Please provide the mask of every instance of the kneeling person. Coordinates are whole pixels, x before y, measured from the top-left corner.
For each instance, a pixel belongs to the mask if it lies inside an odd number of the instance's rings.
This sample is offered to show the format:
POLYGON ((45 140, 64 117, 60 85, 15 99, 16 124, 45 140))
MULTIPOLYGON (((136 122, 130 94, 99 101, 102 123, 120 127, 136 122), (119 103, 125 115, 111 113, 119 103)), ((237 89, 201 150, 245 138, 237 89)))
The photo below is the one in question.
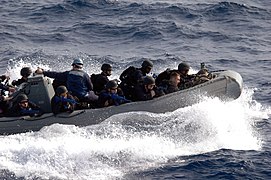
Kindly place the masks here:
POLYGON ((101 107, 106 107, 114 105, 117 106, 121 104, 127 103, 131 101, 127 99, 123 96, 121 95, 122 93, 118 91, 118 85, 116 81, 114 80, 110 80, 106 85, 104 90, 99 94, 98 101, 98 106, 101 107))
POLYGON ((15 116, 13 117, 22 116, 32 116, 30 117, 37 116, 41 116, 43 113, 39 106, 38 106, 32 102, 28 99, 27 95, 23 94, 19 94, 21 95, 18 95, 13 105, 9 110, 8 112, 8 116, 15 116))
POLYGON ((180 81, 180 74, 179 74, 176 72, 172 72, 170 75, 170 79, 168 80, 164 80, 162 81, 160 87, 159 85, 160 90, 161 88, 165 94, 173 93, 174 92, 179 91, 179 86, 178 88, 180 81))
POLYGON ((56 90, 56 92, 52 99, 51 98, 51 103, 52 111, 55 115, 60 113, 63 112, 70 112, 74 111, 76 103, 76 102, 73 97, 69 94, 67 88, 64 86, 59 86, 56 90))
POLYGON ((155 79, 153 77, 149 76, 145 76, 143 79, 143 84, 140 84, 135 87, 135 93, 136 97, 135 101, 143 101, 150 100, 154 98, 156 94, 154 89, 155 87, 155 79))

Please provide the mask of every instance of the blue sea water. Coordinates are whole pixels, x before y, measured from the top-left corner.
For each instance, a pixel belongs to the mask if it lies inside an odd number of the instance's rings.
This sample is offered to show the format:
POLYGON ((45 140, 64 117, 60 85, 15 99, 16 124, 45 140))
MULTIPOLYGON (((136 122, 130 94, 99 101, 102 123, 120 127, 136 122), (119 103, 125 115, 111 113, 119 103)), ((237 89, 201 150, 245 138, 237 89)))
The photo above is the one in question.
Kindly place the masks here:
POLYGON ((117 77, 127 67, 131 65, 140 66, 142 58, 151 58, 154 63, 154 72, 160 72, 169 67, 174 68, 183 60, 189 62, 194 71, 199 70, 201 62, 205 62, 209 70, 230 69, 239 72, 244 79, 244 89, 240 98, 231 102, 224 102, 218 99, 206 97, 206 101, 165 114, 131 113, 113 116, 100 124, 81 128, 74 126, 55 124, 39 131, 7 136, 0 136, 0 179, 271 179, 271 173, 271 129, 271 73, 271 0, 242 0, 230 1, 208 0, 180 1, 172 0, 40 0, 36 2, 28 0, 2 0, 0 6, 0 74, 7 74, 13 79, 19 78, 19 70, 25 66, 30 66, 34 69, 38 67, 58 71, 70 69, 73 58, 78 57, 82 58, 85 64, 84 68, 90 74, 99 72, 102 63, 111 63, 114 69, 112 79, 117 77))

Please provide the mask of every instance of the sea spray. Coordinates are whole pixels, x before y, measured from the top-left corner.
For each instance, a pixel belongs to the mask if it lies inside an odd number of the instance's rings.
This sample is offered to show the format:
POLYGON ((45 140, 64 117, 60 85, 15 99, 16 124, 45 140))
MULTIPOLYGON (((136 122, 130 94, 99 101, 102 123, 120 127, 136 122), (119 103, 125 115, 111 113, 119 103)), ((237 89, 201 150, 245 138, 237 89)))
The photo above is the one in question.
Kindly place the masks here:
POLYGON ((7 169, 12 172, 18 177, 32 178, 37 177, 44 179, 54 178, 59 179, 97 179, 120 178, 127 174, 133 173, 152 168, 158 167, 162 164, 182 156, 200 154, 223 149, 246 150, 259 150, 261 147, 261 138, 255 129, 254 122, 267 116, 267 110, 259 107, 258 103, 251 103, 252 99, 252 91, 246 90, 239 99, 229 102, 224 102, 216 98, 206 98, 200 103, 163 114, 156 114, 144 112, 133 112, 122 114, 112 116, 100 124, 81 128, 71 125, 67 125, 55 124, 44 128, 39 131, 7 136, 1 136, 0 149, 0 165, 1 169, 7 169))

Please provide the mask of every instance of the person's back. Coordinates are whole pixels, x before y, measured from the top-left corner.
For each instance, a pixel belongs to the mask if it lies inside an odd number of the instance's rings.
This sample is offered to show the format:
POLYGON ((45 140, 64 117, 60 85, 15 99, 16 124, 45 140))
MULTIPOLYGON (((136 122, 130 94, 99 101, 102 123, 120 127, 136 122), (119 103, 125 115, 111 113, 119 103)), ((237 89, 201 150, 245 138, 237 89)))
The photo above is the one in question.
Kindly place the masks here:
POLYGON ((83 65, 83 61, 80 59, 75 59, 72 65, 73 67, 73 69, 68 73, 67 82, 67 87, 69 91, 72 95, 76 97, 81 101, 94 101, 98 99, 98 97, 93 91, 93 86, 90 78, 88 74, 82 70, 83 65))
POLYGON ((108 76, 110 76, 112 71, 112 66, 109 64, 105 64, 107 63, 103 64, 101 68, 102 72, 99 74, 92 74, 91 76, 91 80, 93 85, 93 89, 95 93, 95 94, 99 94, 104 88, 107 82, 109 82, 108 76))
POLYGON ((81 70, 71 70, 68 75, 67 82, 67 86, 69 90, 75 96, 79 98, 81 98, 85 96, 90 89, 91 88, 87 87, 86 81, 86 77, 87 77, 85 72, 81 70))

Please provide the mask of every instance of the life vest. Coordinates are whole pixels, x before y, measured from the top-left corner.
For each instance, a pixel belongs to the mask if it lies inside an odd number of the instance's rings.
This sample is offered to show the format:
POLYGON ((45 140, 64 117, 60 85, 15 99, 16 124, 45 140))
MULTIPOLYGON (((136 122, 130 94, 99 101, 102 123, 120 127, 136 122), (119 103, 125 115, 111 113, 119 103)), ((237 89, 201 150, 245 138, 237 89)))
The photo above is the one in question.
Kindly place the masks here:
POLYGON ((67 87, 70 92, 71 90, 72 95, 77 97, 80 98, 85 97, 88 92, 88 88, 86 86, 84 77, 85 73, 85 72, 81 70, 71 70, 68 75, 67 80, 67 87))

